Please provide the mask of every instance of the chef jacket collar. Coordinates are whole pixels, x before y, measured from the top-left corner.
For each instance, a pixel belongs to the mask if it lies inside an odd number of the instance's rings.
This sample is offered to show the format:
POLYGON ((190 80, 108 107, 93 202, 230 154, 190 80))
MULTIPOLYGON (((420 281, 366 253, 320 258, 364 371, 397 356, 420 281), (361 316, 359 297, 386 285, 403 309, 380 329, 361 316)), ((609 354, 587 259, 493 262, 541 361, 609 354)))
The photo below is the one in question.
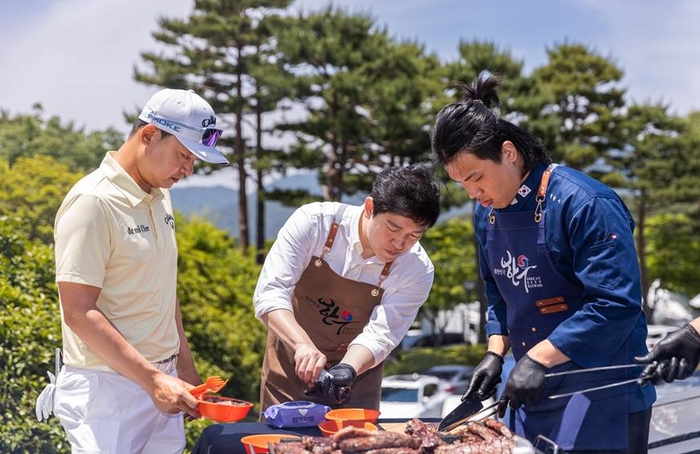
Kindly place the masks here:
POLYGON ((526 205, 528 201, 536 196, 537 190, 540 183, 541 177, 548 165, 543 163, 538 163, 530 173, 520 187, 509 207, 502 209, 502 211, 507 211, 512 208, 518 209, 514 207, 526 205))

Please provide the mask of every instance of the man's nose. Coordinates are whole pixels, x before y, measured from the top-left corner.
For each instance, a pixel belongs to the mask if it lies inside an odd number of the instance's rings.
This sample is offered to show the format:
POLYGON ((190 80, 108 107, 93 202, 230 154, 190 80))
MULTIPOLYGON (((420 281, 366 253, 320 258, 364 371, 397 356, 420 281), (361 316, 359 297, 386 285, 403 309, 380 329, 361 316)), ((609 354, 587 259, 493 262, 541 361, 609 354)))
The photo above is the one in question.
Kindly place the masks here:
POLYGON ((481 193, 481 191, 476 188, 470 188, 465 185, 464 187, 467 192, 470 199, 475 199, 479 197, 481 193))
POLYGON ((187 161, 183 166, 186 176, 189 177, 193 172, 195 163, 193 159, 192 161, 187 161))

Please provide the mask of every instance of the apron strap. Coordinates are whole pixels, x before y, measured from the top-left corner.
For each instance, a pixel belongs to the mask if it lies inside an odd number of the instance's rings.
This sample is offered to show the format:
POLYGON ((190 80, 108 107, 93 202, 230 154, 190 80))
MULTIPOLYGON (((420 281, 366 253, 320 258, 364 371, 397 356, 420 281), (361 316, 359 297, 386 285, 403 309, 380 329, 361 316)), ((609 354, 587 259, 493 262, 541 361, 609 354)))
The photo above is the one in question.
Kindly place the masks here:
POLYGON ((340 222, 342 220, 342 216, 347 206, 346 204, 341 204, 339 209, 336 214, 334 218, 334 222, 331 227, 329 232, 321 254, 318 259, 314 262, 315 267, 319 267, 322 265, 321 261, 324 257, 330 250, 332 247, 339 228, 340 222))
POLYGON ((559 164, 551 163, 547 168, 542 175, 536 198, 537 205, 535 210, 534 219, 536 223, 539 223, 542 217, 542 206, 545 200, 546 192, 551 174, 556 166, 559 164))
POLYGON ((393 261, 389 262, 387 262, 383 268, 381 273, 380 274, 377 285, 374 289, 372 289, 370 293, 374 297, 378 296, 380 291, 382 282, 383 282, 388 275, 391 267, 393 263, 393 261))

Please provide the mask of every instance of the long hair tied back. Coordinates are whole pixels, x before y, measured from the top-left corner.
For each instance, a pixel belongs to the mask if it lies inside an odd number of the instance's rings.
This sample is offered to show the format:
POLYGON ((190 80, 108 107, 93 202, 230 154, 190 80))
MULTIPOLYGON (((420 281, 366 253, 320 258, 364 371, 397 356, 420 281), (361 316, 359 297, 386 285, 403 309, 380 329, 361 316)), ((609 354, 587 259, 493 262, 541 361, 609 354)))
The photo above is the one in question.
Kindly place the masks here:
POLYGON ((462 91, 461 101, 465 103, 474 102, 480 102, 488 108, 494 108, 499 106, 500 102, 497 92, 497 89, 503 79, 497 75, 490 75, 484 79, 482 72, 474 81, 473 84, 466 84, 460 81, 456 85, 460 87, 462 91))
POLYGON ((488 159, 500 164, 502 156, 501 149, 503 142, 507 140, 513 143, 524 158, 523 174, 529 172, 538 162, 547 163, 552 162, 549 153, 539 141, 528 132, 506 120, 500 119, 493 108, 497 107, 500 101, 496 90, 502 81, 499 75, 491 75, 484 77, 482 72, 472 84, 457 83, 462 90, 461 100, 444 106, 437 115, 435 124, 431 134, 431 144, 433 159, 444 167, 448 165, 462 152, 473 154, 480 159, 488 159))

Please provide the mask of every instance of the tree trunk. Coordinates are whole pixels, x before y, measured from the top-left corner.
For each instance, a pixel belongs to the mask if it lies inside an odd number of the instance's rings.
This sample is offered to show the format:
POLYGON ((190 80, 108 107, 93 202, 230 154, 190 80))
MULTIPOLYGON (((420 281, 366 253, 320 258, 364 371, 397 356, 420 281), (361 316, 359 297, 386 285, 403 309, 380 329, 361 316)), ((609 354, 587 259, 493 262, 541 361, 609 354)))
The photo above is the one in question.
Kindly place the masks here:
MULTIPOLYGON (((256 171, 257 183, 257 189, 256 236, 256 263, 261 264, 264 262, 265 233, 265 190, 263 184, 263 170, 258 166, 256 171)), ((258 97, 256 109, 256 158, 257 162, 261 162, 263 157, 262 136, 262 101, 258 97)))
MULTIPOLYGON (((239 239, 242 251, 246 251, 249 246, 248 219, 246 182, 247 182, 247 174, 245 166, 245 143, 242 135, 243 109, 237 106, 235 114, 236 115, 235 126, 236 135, 235 140, 235 153, 238 170, 239 180, 239 198, 238 203, 239 225, 239 239)), ((242 86, 242 74, 237 72, 236 89, 236 95, 238 99, 243 99, 242 86)), ((238 49, 238 56, 242 55, 243 50, 241 46, 238 49)))
POLYGON ((638 209, 637 228, 636 243, 640 269, 642 293, 643 309, 647 316, 647 320, 652 321, 653 309, 649 306, 647 297, 650 287, 645 249, 646 243, 645 232, 646 210, 646 201, 647 195, 643 193, 638 200, 638 209))

